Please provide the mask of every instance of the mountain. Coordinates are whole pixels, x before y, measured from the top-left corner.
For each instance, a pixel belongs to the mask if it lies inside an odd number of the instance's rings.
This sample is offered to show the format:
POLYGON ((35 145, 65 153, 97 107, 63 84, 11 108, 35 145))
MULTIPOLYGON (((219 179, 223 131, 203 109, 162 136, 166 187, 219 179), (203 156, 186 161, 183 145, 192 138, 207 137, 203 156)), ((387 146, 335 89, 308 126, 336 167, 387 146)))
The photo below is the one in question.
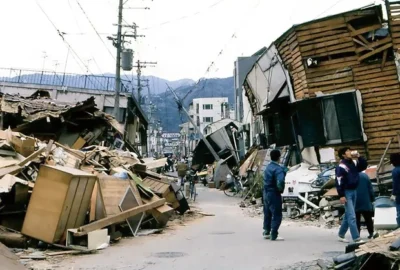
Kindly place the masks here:
MULTIPOLYGON (((84 75, 66 74, 50 72, 39 73, 23 74, 16 76, 0 77, 1 81, 11 82, 26 83, 63 86, 62 85, 69 87, 82 88, 88 88, 113 91, 115 83, 114 74, 84 75)), ((141 76, 144 97, 148 95, 148 91, 145 80, 149 80, 147 85, 150 87, 151 95, 157 95, 167 91, 167 84, 174 89, 179 87, 188 86, 194 83, 194 81, 190 79, 184 79, 173 81, 171 81, 153 76, 141 76)), ((136 76, 129 75, 123 75, 121 78, 123 83, 129 92, 137 89, 137 80, 136 76)))
MULTIPOLYGON (((175 132, 179 131, 179 124, 189 121, 184 113, 179 112, 177 104, 171 91, 167 90, 167 84, 176 91, 177 95, 183 100, 183 104, 187 108, 194 98, 214 97, 228 97, 230 103, 232 107, 234 103, 234 84, 233 77, 223 78, 202 79, 197 85, 193 80, 185 79, 170 81, 153 76, 142 76, 142 80, 148 79, 152 102, 156 108, 154 115, 155 119, 159 119, 164 131, 171 132, 175 132)), ((64 86, 80 88, 89 88, 103 90, 114 91, 114 86, 115 82, 113 74, 90 75, 59 74, 48 72, 42 73, 22 74, 18 76, 0 77, 0 81, 38 84, 64 86)), ((124 76, 122 78, 123 82, 127 80, 132 81, 135 94, 136 85, 137 81, 135 76, 124 76)), ((147 83, 143 82, 143 96, 148 96, 148 90, 145 86, 147 83)), ((127 90, 132 92, 132 85, 127 90)))
MULTIPOLYGON (((187 95, 187 97, 183 100, 183 104, 187 109, 194 98, 219 97, 227 97, 232 108, 234 104, 234 84, 233 77, 227 77, 229 78, 224 78, 202 79, 197 85, 185 86, 180 87, 175 90, 178 96, 182 99, 187 95)), ((157 96, 153 96, 152 99, 153 104, 156 105, 155 118, 160 120, 164 131, 169 132, 179 132, 179 125, 188 121, 188 120, 184 112, 180 113, 178 109, 178 106, 171 91, 167 91, 157 96)))

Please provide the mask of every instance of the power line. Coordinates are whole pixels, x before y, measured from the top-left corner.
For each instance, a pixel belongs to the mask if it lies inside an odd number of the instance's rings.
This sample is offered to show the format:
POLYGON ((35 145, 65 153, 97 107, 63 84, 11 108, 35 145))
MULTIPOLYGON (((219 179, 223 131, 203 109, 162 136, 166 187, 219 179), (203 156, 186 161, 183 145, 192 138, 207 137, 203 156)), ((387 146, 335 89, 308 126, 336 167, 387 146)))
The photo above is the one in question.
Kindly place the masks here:
MULTIPOLYGON (((78 59, 81 63, 86 69, 86 70, 90 72, 92 76, 96 79, 97 83, 99 83, 104 89, 108 89, 102 83, 98 81, 92 72, 91 72, 89 68, 85 63, 79 56, 69 43, 65 40, 64 35, 65 33, 60 31, 55 24, 48 15, 38 1, 39 0, 36 0, 36 3, 40 9, 46 17, 63 41, 64 43, 67 47, 73 54, 72 55, 74 59, 77 63, 80 68, 82 69, 81 65, 80 64, 77 60, 78 59)), ((88 77, 89 79, 90 81, 90 77, 88 77)))
MULTIPOLYGON (((88 15, 80 3, 79 0, 76 0, 77 5, 78 5, 82 12, 85 16, 92 28, 95 32, 97 36, 105 48, 106 49, 113 60, 117 60, 116 59, 114 55, 108 47, 104 40, 103 39, 100 35, 100 34, 97 30, 95 26, 90 19, 88 15)), ((131 80, 125 73, 124 75, 126 79, 126 80, 131 82, 131 80)))
POLYGON ((82 12, 85 16, 91 26, 95 32, 97 36, 104 46, 109 53, 111 57, 115 60, 114 54, 113 54, 107 46, 103 39, 100 35, 96 28, 90 19, 80 3, 79 0, 76 0, 77 5, 78 5, 82 12))
POLYGON ((156 27, 160 27, 165 25, 168 24, 182 20, 191 18, 196 16, 206 11, 215 7, 221 3, 225 1, 226 0, 219 0, 213 4, 209 6, 203 10, 198 11, 190 15, 186 15, 172 20, 166 21, 157 25, 155 25, 148 27, 142 29, 144 30, 148 30, 156 27))
POLYGON ((314 18, 317 19, 321 17, 319 16, 321 16, 333 8, 341 2, 344 0, 339 0, 337 1, 336 1, 333 5, 329 7, 321 13, 316 17, 314 18))

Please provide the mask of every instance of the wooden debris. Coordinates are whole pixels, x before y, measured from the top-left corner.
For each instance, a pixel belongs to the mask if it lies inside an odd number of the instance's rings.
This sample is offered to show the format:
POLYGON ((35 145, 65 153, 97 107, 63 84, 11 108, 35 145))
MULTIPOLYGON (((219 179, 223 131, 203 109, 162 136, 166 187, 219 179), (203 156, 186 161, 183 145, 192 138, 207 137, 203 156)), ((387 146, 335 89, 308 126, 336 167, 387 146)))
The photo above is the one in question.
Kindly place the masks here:
POLYGON ((157 207, 161 206, 165 203, 165 199, 159 199, 159 200, 143 205, 124 211, 111 217, 107 217, 89 224, 79 227, 78 231, 79 232, 74 235, 77 236, 81 236, 86 234, 89 232, 109 226, 113 224, 121 222, 125 220, 130 217, 157 207))

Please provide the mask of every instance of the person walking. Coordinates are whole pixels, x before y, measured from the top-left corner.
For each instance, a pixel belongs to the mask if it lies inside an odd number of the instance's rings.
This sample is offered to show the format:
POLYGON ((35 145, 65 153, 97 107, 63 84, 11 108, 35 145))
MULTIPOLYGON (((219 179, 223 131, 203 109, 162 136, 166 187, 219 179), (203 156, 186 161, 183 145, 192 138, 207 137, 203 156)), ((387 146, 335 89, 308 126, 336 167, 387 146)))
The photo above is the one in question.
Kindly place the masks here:
POLYGON ((355 209, 356 217, 356 221, 359 235, 361 231, 361 214, 365 221, 369 235, 368 238, 370 239, 378 237, 379 235, 378 233, 374 233, 373 214, 374 216, 373 202, 375 201, 375 197, 370 179, 367 174, 363 173, 359 173, 359 183, 357 189, 357 196, 355 209))
POLYGON ((349 241, 345 239, 345 235, 349 229, 354 242, 363 242, 360 237, 357 227, 355 211, 355 206, 357 198, 357 189, 359 182, 359 173, 367 168, 367 161, 359 155, 358 151, 351 151, 349 147, 345 147, 338 150, 338 154, 341 159, 340 163, 336 168, 336 180, 335 182, 337 191, 340 198, 340 202, 345 205, 345 214, 340 228, 338 233, 339 241, 347 243, 349 241))
POLYGON ((391 164, 395 167, 392 171, 392 189, 393 187, 391 199, 395 201, 397 213, 397 215, 396 219, 398 227, 400 227, 400 153, 394 153, 396 154, 391 154, 390 159, 391 164))
POLYGON ((180 186, 184 187, 184 178, 186 175, 186 173, 188 169, 187 163, 186 165, 185 160, 182 159, 177 165, 177 169, 178 175, 180 182, 180 186))
POLYGON ((285 186, 285 172, 283 168, 278 164, 281 154, 279 150, 272 150, 270 154, 271 159, 270 163, 265 170, 264 175, 263 203, 264 217, 263 229, 264 229, 263 235, 265 239, 269 239, 273 241, 280 240, 284 240, 279 235, 278 231, 282 221, 282 200, 281 193, 283 193, 285 186))

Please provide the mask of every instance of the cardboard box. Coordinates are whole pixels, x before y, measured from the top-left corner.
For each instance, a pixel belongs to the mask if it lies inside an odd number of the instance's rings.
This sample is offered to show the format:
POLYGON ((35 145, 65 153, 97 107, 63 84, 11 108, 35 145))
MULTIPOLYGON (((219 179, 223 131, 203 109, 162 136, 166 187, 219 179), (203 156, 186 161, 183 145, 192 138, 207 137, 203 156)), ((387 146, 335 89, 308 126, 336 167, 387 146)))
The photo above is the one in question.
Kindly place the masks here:
POLYGON ((11 139, 11 143, 15 150, 20 154, 25 157, 27 157, 35 151, 35 139, 28 137, 27 137, 20 135, 15 135, 13 134, 11 139))

